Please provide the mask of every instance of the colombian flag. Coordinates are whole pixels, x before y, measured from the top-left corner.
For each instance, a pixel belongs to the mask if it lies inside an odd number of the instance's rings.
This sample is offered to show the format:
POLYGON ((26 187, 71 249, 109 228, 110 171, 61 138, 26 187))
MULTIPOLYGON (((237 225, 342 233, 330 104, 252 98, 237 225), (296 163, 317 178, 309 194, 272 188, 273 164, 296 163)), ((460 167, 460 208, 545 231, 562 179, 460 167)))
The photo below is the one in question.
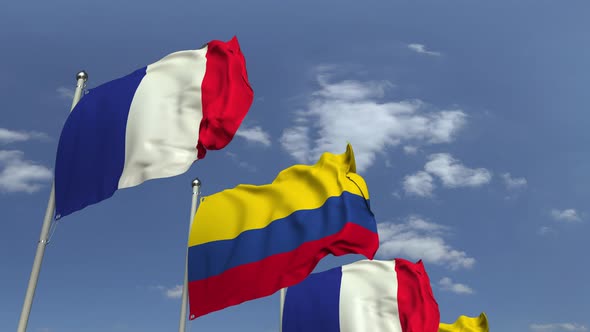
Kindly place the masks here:
POLYGON ((296 165, 282 171, 271 184, 259 186, 243 185, 209 196, 203 197, 191 227, 188 246, 188 286, 191 320, 203 315, 250 300, 270 295, 282 288, 298 284, 310 274, 321 259, 327 255, 361 254, 370 259, 374 257, 379 244, 375 218, 370 209, 368 188, 363 178, 357 174, 352 146, 348 145, 345 153, 338 155, 325 152, 314 166, 296 165))

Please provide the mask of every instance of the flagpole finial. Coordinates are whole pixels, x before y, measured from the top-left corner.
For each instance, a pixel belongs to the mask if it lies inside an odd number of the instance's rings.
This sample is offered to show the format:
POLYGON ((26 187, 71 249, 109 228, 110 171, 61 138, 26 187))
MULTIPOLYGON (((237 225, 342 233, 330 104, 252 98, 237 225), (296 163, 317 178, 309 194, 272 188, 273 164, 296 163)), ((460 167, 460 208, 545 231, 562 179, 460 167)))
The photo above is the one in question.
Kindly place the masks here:
POLYGON ((79 72, 76 75, 76 79, 78 80, 83 79, 85 83, 86 82, 88 78, 88 74, 84 71, 83 70, 79 72))
POLYGON ((199 187, 201 186, 201 182, 199 178, 195 178, 192 182, 192 186, 193 188, 195 187, 199 187))

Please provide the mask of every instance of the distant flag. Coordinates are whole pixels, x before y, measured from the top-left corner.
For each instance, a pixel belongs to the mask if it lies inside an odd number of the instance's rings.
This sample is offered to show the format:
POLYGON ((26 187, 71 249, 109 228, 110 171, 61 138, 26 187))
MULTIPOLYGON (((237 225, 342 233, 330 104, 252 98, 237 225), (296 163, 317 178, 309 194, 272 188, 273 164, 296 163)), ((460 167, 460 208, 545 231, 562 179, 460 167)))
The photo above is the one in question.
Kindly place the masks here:
POLYGON ((452 324, 440 323, 439 328, 439 332, 489 332, 488 320, 486 314, 482 312, 478 317, 459 316, 459 318, 452 324))
POLYGON ((243 185, 203 198, 190 230, 188 260, 188 287, 191 319, 246 301, 271 295, 280 289, 298 283, 311 273, 319 261, 328 254, 338 256, 351 253, 363 255, 372 259, 378 247, 378 237, 374 215, 370 210, 368 188, 363 178, 357 174, 352 146, 348 145, 345 153, 338 155, 325 152, 315 166, 296 165, 282 171, 271 184, 259 186, 243 185))
POLYGON ((287 289, 283 310, 282 332, 357 332, 361 331, 390 332, 438 332, 440 317, 438 305, 433 295, 428 276, 421 261, 413 263, 403 259, 396 259, 391 261, 363 260, 322 272, 312 274, 302 282, 287 289))
POLYGON ((206 151, 222 149, 231 141, 253 101, 253 92, 248 82, 245 60, 236 37, 228 41, 211 41, 199 49, 175 52, 124 77, 108 82, 93 89, 79 101, 66 121, 60 137, 56 159, 55 180, 56 220, 90 205, 111 197, 117 189, 132 187, 151 179, 175 176, 186 172, 195 160, 204 158, 206 151))

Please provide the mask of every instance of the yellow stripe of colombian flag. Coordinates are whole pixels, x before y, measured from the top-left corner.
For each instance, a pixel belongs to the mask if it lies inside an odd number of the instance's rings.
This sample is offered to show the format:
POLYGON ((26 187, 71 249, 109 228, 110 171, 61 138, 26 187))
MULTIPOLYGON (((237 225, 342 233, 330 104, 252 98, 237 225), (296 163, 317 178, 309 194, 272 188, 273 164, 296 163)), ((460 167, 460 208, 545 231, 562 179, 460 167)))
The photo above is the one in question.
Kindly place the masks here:
POLYGON ((489 332, 489 329, 487 317, 483 312, 477 317, 460 316, 453 324, 439 323, 439 332, 489 332))
POLYGON ((244 231, 264 228, 276 220, 286 217, 299 210, 317 209, 323 205, 328 198, 341 195, 344 191, 369 199, 368 188, 363 178, 355 173, 356 167, 352 148, 349 143, 345 153, 338 155, 325 153, 314 166, 296 165, 282 171, 271 184, 259 186, 251 185, 240 185, 232 189, 223 191, 203 198, 194 219, 190 233, 188 246, 190 247, 214 241, 234 239, 244 231), (336 171, 339 180, 333 179, 336 171))

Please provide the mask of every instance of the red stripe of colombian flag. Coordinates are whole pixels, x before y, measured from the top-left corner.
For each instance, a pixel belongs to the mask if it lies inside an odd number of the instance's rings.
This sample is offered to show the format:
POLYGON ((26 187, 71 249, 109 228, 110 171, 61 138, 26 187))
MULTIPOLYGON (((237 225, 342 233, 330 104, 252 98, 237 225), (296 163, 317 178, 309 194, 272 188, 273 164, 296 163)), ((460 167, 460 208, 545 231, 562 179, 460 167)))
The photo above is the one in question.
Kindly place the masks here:
POLYGON ((434 297, 428 276, 421 260, 415 263, 402 259, 395 259, 395 268, 398 284, 404 287, 398 286, 398 308, 401 327, 403 332, 413 332, 438 331, 440 316, 438 305, 434 297))
POLYGON ((248 81, 245 59, 241 51, 237 38, 235 36, 227 42, 216 40, 208 43, 206 69, 201 88, 202 96, 203 117, 200 126, 197 148, 198 152, 197 159, 202 159, 205 155, 207 150, 218 150, 224 148, 233 138, 253 101, 254 93, 248 81))
POLYGON ((190 282, 189 287, 189 297, 198 301, 191 301, 191 319, 234 305, 240 304, 248 299, 254 299, 270 295, 282 288, 297 284, 305 279, 313 270, 319 261, 328 254, 339 256, 353 252, 372 259, 378 247, 378 241, 377 234, 363 227, 353 223, 346 223, 340 232, 323 238, 319 240, 307 242, 292 251, 274 255, 257 262, 243 265, 230 269, 219 275, 209 278, 190 282), (244 287, 227 287, 234 283, 240 284, 244 287))
POLYGON ((188 267, 188 287, 191 320, 208 313, 247 301, 270 295, 282 288, 291 286, 301 281, 311 273, 319 261, 329 253, 338 256, 351 253, 361 254, 372 260, 377 250, 379 241, 374 216, 370 210, 368 190, 363 178, 357 175, 352 147, 348 145, 345 153, 340 155, 324 153, 315 166, 297 165, 282 171, 271 184, 262 186, 244 185, 203 198, 192 225, 189 238, 188 267))

